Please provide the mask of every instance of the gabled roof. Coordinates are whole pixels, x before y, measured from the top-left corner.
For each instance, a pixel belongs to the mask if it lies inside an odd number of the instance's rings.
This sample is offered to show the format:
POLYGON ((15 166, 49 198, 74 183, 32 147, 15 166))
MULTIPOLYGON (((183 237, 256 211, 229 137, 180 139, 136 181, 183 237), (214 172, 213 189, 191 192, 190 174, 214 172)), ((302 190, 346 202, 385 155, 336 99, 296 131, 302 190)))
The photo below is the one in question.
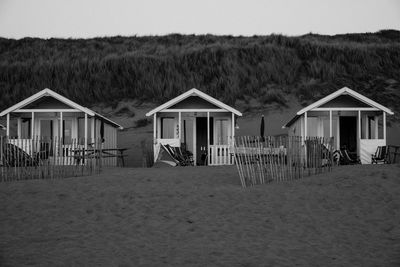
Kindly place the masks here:
POLYGON ((362 95, 347 87, 343 87, 343 88, 338 90, 331 94, 321 99, 302 109, 296 113, 296 116, 291 119, 288 123, 283 126, 283 128, 287 127, 294 123, 300 116, 306 112, 311 111, 316 108, 317 108, 334 99, 342 95, 348 95, 370 106, 383 111, 391 115, 395 114, 391 111, 391 110, 376 102, 362 95))
POLYGON ((211 103, 220 108, 228 111, 233 113, 238 116, 242 116, 242 113, 235 109, 210 96, 206 94, 195 88, 193 88, 186 92, 161 105, 145 114, 147 115, 145 116, 150 116, 154 114, 170 107, 178 103, 191 96, 197 96, 211 103))
POLYGON ((107 122, 113 126, 120 129, 124 129, 123 128, 122 126, 103 116, 89 109, 78 104, 59 94, 47 88, 46 88, 18 103, 1 112, 0 113, 0 117, 2 117, 9 113, 22 108, 30 104, 43 97, 48 96, 52 97, 74 109, 81 111, 89 115, 90 116, 94 116, 99 118, 107 122))
POLYGON ((297 112, 297 115, 300 115, 304 113, 320 106, 328 102, 341 95, 349 95, 363 102, 368 105, 384 111, 389 114, 392 115, 394 114, 391 110, 376 102, 362 95, 347 87, 342 87, 344 88, 340 89, 333 93, 308 106, 297 112))

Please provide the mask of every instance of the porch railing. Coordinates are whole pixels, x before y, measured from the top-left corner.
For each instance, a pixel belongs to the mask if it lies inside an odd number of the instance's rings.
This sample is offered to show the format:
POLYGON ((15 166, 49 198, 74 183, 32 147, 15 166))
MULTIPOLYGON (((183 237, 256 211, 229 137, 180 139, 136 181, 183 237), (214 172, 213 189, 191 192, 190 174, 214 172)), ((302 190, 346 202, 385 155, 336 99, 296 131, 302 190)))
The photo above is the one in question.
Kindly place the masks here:
POLYGON ((208 164, 211 165, 229 165, 233 164, 233 154, 231 153, 231 149, 229 145, 210 145, 209 148, 209 160, 208 164))

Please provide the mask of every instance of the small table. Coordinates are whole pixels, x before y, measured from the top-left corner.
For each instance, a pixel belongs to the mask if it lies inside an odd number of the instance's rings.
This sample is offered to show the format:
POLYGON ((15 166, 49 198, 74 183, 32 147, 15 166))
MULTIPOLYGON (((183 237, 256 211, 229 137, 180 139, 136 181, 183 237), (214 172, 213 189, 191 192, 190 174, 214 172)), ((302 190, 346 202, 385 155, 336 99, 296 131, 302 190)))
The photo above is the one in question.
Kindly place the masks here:
POLYGON ((128 150, 126 149, 128 148, 114 148, 112 149, 100 149, 100 150, 102 153, 101 157, 116 157, 117 159, 117 166, 125 167, 124 166, 124 157, 127 155, 124 155, 124 151, 128 150))
POLYGON ((87 149, 78 149, 74 150, 75 155, 75 159, 77 159, 78 163, 81 159, 90 158, 101 158, 116 157, 117 159, 117 166, 125 167, 124 166, 124 156, 125 158, 124 151, 128 149, 126 148, 112 148, 96 149, 91 148, 87 149))

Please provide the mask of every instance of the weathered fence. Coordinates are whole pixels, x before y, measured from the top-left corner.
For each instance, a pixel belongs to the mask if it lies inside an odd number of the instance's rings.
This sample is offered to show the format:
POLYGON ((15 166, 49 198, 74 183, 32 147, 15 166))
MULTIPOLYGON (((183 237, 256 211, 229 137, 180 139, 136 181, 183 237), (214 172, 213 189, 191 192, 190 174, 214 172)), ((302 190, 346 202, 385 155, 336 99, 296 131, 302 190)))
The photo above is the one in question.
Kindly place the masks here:
POLYGON ((241 137, 236 137, 233 147, 233 151, 238 172, 243 187, 275 181, 281 181, 298 179, 310 175, 330 171, 332 167, 333 142, 333 138, 309 137, 305 139, 299 136, 273 137, 255 137, 243 136, 241 137))
POLYGON ((0 181, 9 181, 31 179, 51 179, 89 175, 100 172, 102 165, 102 154, 101 141, 97 141, 86 144, 84 139, 73 139, 65 140, 61 138, 56 138, 52 139, 40 137, 36 137, 31 139, 16 139, 0 136, 0 181))
POLYGON ((392 164, 396 163, 400 163, 400 146, 389 145, 387 149, 387 162, 392 164))
POLYGON ((143 140, 141 141, 142 159, 142 167, 147 168, 149 168, 153 166, 154 164, 154 159, 153 142, 147 140, 143 140))

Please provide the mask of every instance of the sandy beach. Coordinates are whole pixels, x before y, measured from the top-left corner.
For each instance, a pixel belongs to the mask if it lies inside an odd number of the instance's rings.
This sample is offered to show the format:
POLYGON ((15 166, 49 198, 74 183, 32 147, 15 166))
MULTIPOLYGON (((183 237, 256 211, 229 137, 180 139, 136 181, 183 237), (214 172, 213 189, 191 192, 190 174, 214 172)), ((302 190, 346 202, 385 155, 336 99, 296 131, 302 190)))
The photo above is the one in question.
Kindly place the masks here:
POLYGON ((242 189, 235 167, 187 167, 164 169, 108 169, 98 176, 71 178, 60 180, 33 180, 0 184, 0 266, 7 266, 342 266, 400 266, 400 165, 395 165, 336 167, 332 173, 313 176, 295 181, 269 184, 242 189))

